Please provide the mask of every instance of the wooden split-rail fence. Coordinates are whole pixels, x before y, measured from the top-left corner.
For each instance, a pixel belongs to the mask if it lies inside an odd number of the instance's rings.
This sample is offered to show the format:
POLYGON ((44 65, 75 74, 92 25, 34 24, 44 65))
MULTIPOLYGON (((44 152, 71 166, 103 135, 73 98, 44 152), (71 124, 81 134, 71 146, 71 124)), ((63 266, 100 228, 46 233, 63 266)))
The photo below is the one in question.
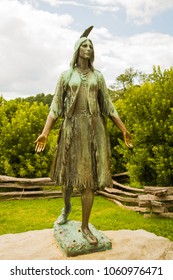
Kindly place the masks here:
MULTIPOLYGON (((146 217, 155 214, 164 217, 173 218, 173 187, 160 187, 146 186, 142 188, 133 188, 116 181, 122 176, 126 176, 128 173, 122 173, 112 176, 117 180, 113 179, 113 188, 106 188, 102 191, 97 191, 96 194, 101 195, 105 197, 117 205, 124 208, 138 212, 144 213, 146 217)), ((42 199, 46 198, 50 199, 55 198, 62 198, 62 191, 55 186, 55 182, 52 182, 50 178, 36 178, 32 179, 28 178, 17 178, 5 176, 0 176, 0 200, 13 200, 42 199)), ((80 194, 76 191, 72 195, 77 196, 80 194)))
POLYGON ((55 198, 62 197, 62 193, 61 191, 54 188, 54 182, 52 182, 50 178, 19 178, 12 177, 6 176, 0 176, 0 200, 23 200, 32 199, 51 198, 55 198))

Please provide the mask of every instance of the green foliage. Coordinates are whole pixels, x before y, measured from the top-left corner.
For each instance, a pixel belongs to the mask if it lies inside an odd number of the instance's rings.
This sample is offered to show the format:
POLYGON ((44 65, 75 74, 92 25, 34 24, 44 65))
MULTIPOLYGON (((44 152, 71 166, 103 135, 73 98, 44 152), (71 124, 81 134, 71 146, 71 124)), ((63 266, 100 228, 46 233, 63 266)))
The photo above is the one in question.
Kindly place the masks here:
POLYGON ((38 103, 42 102, 45 106, 47 104, 49 107, 51 104, 51 103, 53 96, 54 95, 50 94, 45 95, 44 93, 39 93, 41 94, 37 94, 36 96, 31 96, 24 99, 26 101, 27 101, 32 104, 32 103, 36 102, 40 102, 38 103))
POLYGON ((112 156, 111 165, 111 170, 112 174, 119 173, 126 171, 126 162, 124 158, 123 153, 121 154, 117 148, 115 147, 119 147, 119 145, 123 138, 122 139, 122 134, 118 128, 116 128, 116 127, 112 121, 108 119, 107 122, 107 128, 109 132, 110 141, 111 145, 111 152, 112 156))
POLYGON ((126 91, 126 89, 136 84, 140 85, 141 84, 148 80, 148 75, 143 73, 143 72, 136 70, 132 67, 125 69, 125 72, 121 74, 115 79, 115 83, 112 85, 115 89, 116 88, 122 89, 122 94, 123 96, 123 91, 126 91))
POLYGON ((48 106, 42 103, 38 103, 34 102, 31 106, 29 102, 18 100, 10 100, 9 102, 5 101, 0 107, 0 174, 11 176, 22 177, 41 177, 48 176, 48 171, 50 168, 51 163, 53 154, 53 150, 56 142, 56 132, 53 130, 49 138, 48 144, 45 150, 42 154, 38 154, 34 152, 35 146, 34 142, 43 129, 48 112, 48 106))
POLYGON ((153 73, 151 76, 151 82, 145 82, 141 87, 132 87, 127 90, 124 96, 124 99, 117 101, 116 106, 127 126, 132 133, 134 146, 134 149, 124 149, 124 144, 122 143, 115 148, 119 154, 123 155, 127 168, 130 173, 131 182, 133 185, 138 184, 162 185, 168 186, 173 184, 173 106, 173 68, 166 70, 162 73, 159 67, 153 69, 153 73))

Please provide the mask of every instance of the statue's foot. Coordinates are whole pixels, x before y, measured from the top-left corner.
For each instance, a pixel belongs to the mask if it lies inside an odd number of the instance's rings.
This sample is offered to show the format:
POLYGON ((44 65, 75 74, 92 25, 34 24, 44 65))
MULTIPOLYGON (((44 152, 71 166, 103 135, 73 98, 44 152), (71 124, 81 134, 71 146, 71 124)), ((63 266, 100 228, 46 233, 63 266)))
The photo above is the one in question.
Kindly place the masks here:
POLYGON ((71 206, 70 208, 67 212, 65 209, 66 208, 63 208, 61 214, 56 221, 57 224, 62 225, 66 223, 67 223, 69 213, 71 212, 71 206))
POLYGON ((97 245, 98 243, 98 239, 93 235, 91 231, 87 228, 88 229, 82 229, 82 233, 83 237, 87 240, 89 244, 93 245, 97 245))

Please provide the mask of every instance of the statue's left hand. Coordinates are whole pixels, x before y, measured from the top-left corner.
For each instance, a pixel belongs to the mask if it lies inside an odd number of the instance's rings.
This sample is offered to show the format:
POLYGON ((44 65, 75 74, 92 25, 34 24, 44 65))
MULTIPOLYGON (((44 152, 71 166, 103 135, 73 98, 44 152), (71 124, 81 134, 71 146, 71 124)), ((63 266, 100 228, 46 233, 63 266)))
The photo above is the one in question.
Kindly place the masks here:
POLYGON ((42 152, 45 148, 47 141, 47 136, 43 134, 41 134, 34 143, 36 144, 35 151, 38 152, 42 152))
POLYGON ((123 132, 124 141, 125 143, 128 148, 132 148, 133 146, 131 136, 129 132, 128 131, 124 131, 126 132, 123 132))

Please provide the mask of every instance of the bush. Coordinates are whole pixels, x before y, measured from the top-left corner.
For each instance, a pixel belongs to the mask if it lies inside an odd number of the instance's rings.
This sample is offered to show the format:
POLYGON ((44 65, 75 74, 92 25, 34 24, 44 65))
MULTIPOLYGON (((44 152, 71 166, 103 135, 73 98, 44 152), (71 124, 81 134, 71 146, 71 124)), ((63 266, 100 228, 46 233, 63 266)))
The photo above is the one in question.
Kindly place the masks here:
POLYGON ((35 146, 34 142, 43 129, 48 112, 48 106, 41 103, 36 103, 36 102, 31 105, 27 102, 23 101, 16 101, 12 100, 10 101, 6 101, 1 105, 0 110, 0 134, 1 132, 0 141, 0 174, 11 176, 20 177, 41 177, 48 176, 51 163, 54 151, 54 147, 56 142, 56 134, 54 129, 51 134, 46 148, 44 152, 40 154, 35 153, 35 146))
POLYGON ((139 87, 131 86, 124 95, 124 99, 117 101, 116 106, 127 126, 132 133, 134 146, 134 149, 124 149, 124 144, 122 143, 115 148, 118 153, 123 156, 126 163, 126 167, 130 174, 131 184, 134 185, 139 184, 162 185, 168 186, 173 184, 173 106, 173 68, 166 70, 162 73, 159 67, 154 69, 151 76, 151 80, 139 87))

